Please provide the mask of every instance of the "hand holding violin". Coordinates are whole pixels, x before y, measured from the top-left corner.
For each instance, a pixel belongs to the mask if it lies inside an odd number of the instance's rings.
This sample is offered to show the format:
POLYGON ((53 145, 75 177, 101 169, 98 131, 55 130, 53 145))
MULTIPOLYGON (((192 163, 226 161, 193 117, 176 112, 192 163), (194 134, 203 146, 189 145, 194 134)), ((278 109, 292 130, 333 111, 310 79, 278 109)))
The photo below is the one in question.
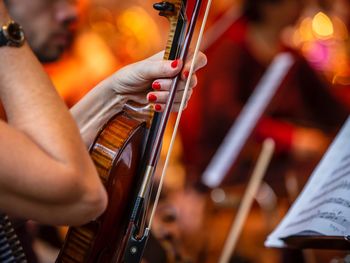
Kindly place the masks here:
MULTIPOLYGON (((143 104, 154 103, 154 110, 163 112, 165 103, 168 97, 172 79, 183 70, 172 110, 176 112, 179 108, 192 59, 192 53, 189 54, 188 61, 184 62, 180 60, 163 60, 163 52, 160 53, 141 61, 127 66, 121 69, 99 84, 70 110, 77 123, 86 145, 90 145, 100 127, 113 115, 121 111, 123 106, 126 102, 131 100, 143 104), (154 91, 149 91, 151 86, 154 91)), ((205 66, 207 62, 206 57, 203 53, 199 53, 195 62, 194 72, 205 66)), ((197 82, 196 74, 192 74, 191 80, 186 102, 187 103, 197 82)))
MULTIPOLYGON (((155 111, 162 111, 168 97, 173 77, 180 73, 180 72, 183 67, 181 78, 178 89, 173 108, 173 111, 178 111, 181 101, 185 85, 187 80, 192 59, 192 52, 189 56, 189 61, 183 65, 183 61, 179 60, 163 60, 163 52, 159 52, 153 56, 139 62, 127 66, 118 71, 109 78, 105 80, 102 84, 107 86, 117 94, 136 94, 141 95, 136 100, 137 102, 145 104, 148 102, 155 103, 155 111), (153 91, 148 90, 152 87, 153 91)), ((195 71, 196 71, 205 66, 207 62, 206 57, 203 53, 199 53, 195 63, 195 71)), ((191 78, 190 87, 186 102, 189 100, 193 90, 197 83, 197 79, 194 73, 191 78)))

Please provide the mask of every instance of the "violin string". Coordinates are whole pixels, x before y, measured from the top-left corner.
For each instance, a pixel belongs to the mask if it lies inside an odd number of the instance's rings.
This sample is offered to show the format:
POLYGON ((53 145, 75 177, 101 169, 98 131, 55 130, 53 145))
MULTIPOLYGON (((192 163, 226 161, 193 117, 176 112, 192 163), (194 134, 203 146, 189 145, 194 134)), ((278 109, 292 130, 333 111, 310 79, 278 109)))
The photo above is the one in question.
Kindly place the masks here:
MULTIPOLYGON (((181 74, 177 74, 177 76, 173 79, 170 90, 169 97, 167 101, 166 106, 163 112, 159 123, 157 124, 158 128, 156 132, 156 136, 152 144, 151 153, 150 157, 148 161, 148 166, 146 169, 145 174, 141 188, 139 192, 139 197, 145 200, 144 196, 147 191, 152 188, 153 182, 153 177, 155 168, 158 161, 159 153, 161 149, 162 145, 162 141, 164 134, 166 126, 168 122, 175 98, 178 84, 181 78, 181 74)), ((179 57, 182 61, 186 60, 191 41, 198 18, 202 4, 202 0, 197 0, 193 10, 191 19, 187 28, 187 34, 185 35, 179 57)), ((148 218, 151 211, 149 208, 149 203, 147 200, 147 204, 144 202, 147 211, 141 216, 144 218, 148 218)), ((144 234, 149 231, 148 224, 146 228, 140 229, 144 234)), ((182 8, 185 7, 183 4, 182 8)))
POLYGON ((194 52, 191 65, 190 67, 189 76, 187 79, 179 110, 177 116, 168 150, 160 179, 159 185, 150 217, 149 223, 147 228, 150 230, 151 228, 155 213, 158 205, 161 192, 169 162, 174 144, 179 124, 181 119, 182 113, 185 107, 186 103, 186 99, 188 92, 192 75, 193 75, 195 63, 200 48, 205 27, 209 13, 211 5, 212 0, 208 0, 204 16, 202 22, 198 38, 194 52))

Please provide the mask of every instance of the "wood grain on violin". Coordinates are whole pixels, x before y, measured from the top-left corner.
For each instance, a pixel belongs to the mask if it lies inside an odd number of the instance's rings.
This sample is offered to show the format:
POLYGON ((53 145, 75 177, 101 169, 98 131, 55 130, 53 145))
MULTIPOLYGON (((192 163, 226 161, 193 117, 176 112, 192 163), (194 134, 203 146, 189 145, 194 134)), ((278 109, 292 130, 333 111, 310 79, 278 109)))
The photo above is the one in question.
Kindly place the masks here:
POLYGON ((102 131, 93 145, 90 152, 100 176, 107 190, 109 197, 109 203, 106 212, 97 220, 80 227, 70 227, 63 247, 56 262, 111 262, 111 259, 120 245, 124 232, 123 225, 125 225, 126 218, 125 214, 130 210, 130 199, 135 193, 135 185, 137 165, 141 157, 141 146, 145 132, 145 123, 133 120, 125 114, 121 113, 114 118, 102 131))

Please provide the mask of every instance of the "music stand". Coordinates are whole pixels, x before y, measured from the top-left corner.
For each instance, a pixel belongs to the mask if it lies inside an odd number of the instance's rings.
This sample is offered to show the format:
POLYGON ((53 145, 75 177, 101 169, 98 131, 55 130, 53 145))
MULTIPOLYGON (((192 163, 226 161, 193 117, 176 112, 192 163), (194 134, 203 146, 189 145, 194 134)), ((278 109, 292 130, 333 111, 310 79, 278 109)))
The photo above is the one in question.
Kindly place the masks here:
POLYGON ((283 238, 281 238, 287 246, 291 248, 302 249, 317 249, 338 250, 346 250, 350 251, 350 236, 340 237, 342 236, 335 236, 313 235, 304 235, 296 235, 290 236, 283 238))

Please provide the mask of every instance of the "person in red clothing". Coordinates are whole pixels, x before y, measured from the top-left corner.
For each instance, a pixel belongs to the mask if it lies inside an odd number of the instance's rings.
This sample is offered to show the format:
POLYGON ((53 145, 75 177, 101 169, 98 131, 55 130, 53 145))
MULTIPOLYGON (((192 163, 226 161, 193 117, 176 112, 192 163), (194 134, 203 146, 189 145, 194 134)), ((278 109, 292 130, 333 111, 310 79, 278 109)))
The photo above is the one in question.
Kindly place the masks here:
MULTIPOLYGON (((289 0, 245 0, 243 10, 243 16, 234 23, 215 44, 206 51, 209 63, 206 73, 199 76, 198 88, 191 104, 184 114, 181 129, 184 151, 184 159, 190 183, 199 183, 202 174, 243 107, 275 56, 283 51, 291 53, 294 57, 295 63, 284 80, 263 116, 260 120, 248 142, 244 152, 254 152, 265 138, 271 137, 276 141, 277 151, 267 179, 272 185, 277 184, 276 190, 280 190, 280 184, 284 179, 284 175, 292 170, 297 173, 309 173, 313 166, 322 155, 334 133, 346 118, 347 113, 339 103, 331 96, 327 83, 312 69, 304 58, 295 50, 288 48, 281 43, 281 33, 286 27, 295 23, 303 8, 303 1, 289 0), (314 164, 309 163, 310 158, 315 160, 314 164), (301 164, 305 164, 310 169, 305 169, 301 164)), ((233 172, 226 176, 226 181, 234 181, 247 180, 255 161, 249 154, 237 161, 233 172)))

